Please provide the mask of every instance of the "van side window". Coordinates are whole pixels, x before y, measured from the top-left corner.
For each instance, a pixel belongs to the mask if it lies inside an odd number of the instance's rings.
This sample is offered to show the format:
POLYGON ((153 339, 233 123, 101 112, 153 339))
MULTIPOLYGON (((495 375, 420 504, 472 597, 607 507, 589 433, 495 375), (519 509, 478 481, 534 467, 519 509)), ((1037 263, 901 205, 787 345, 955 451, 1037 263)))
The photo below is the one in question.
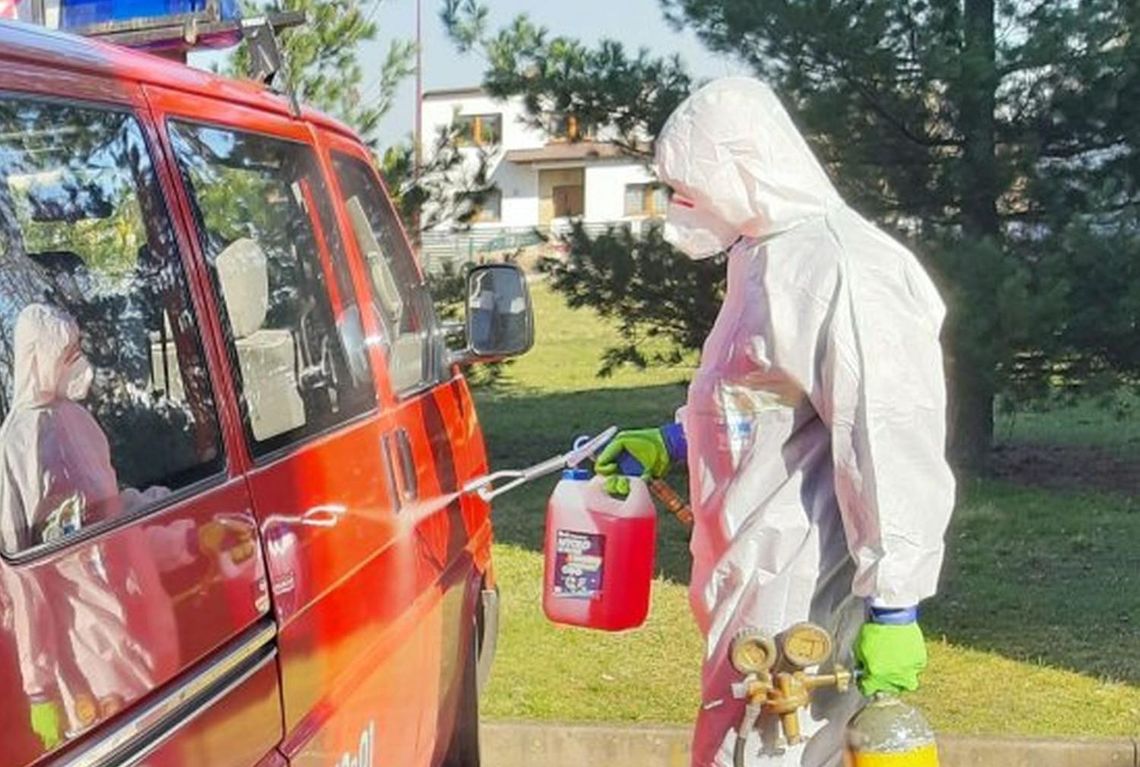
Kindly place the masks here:
POLYGON ((333 163, 342 196, 351 222, 352 234, 366 263, 372 291, 372 308, 386 332, 388 340, 387 357, 393 388, 401 395, 437 382, 443 371, 440 362, 440 348, 434 335, 435 315, 429 291, 416 265, 395 213, 371 167, 355 157, 334 152, 333 163))
POLYGON ((139 125, 129 112, 0 97, 0 505, 0 545, 6 553, 16 553, 140 511, 185 486, 222 471, 224 461, 210 382, 177 246, 139 125))
POLYGON ((196 214, 202 243, 224 314, 230 352, 240 389, 245 426, 255 455, 261 456, 324 431, 375 407, 375 393, 359 311, 328 194, 312 150, 304 144, 212 126, 172 122, 169 127, 175 152, 196 214))

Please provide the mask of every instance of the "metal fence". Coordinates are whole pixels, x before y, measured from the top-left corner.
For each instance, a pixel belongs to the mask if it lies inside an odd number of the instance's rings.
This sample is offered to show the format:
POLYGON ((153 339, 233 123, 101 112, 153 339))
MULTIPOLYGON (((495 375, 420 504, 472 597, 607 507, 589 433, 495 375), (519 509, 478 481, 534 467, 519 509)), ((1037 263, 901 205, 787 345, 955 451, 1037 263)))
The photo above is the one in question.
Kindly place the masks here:
MULTIPOLYGON (((571 223, 564 221, 555 221, 550 227, 496 228, 473 229, 461 232, 445 231, 427 231, 422 234, 420 248, 424 266, 429 273, 437 273, 444 270, 447 263, 458 269, 468 263, 473 263, 495 254, 514 251, 547 243, 554 246, 571 231, 571 223)), ((588 222, 581 225, 589 236, 598 236, 616 228, 624 228, 638 235, 644 234, 650 226, 659 225, 659 220, 649 219, 636 219, 604 222, 588 222)))
POLYGON ((435 273, 443 270, 445 264, 450 263, 458 268, 467 263, 475 262, 493 253, 512 251, 541 244, 547 237, 537 228, 475 229, 463 232, 446 232, 427 231, 422 234, 420 248, 424 266, 429 273, 435 273))

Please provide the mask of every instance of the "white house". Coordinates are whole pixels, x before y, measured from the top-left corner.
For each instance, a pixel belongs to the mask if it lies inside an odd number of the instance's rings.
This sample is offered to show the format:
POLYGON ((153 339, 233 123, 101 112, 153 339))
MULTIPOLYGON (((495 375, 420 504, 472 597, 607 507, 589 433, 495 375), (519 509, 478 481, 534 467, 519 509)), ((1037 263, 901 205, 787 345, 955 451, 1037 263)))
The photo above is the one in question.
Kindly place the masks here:
POLYGON ((520 99, 497 101, 478 88, 429 92, 424 94, 421 129, 426 152, 441 129, 458 123, 464 143, 469 145, 471 168, 478 167, 481 148, 494 148, 489 158, 488 176, 494 189, 466 235, 454 235, 447 223, 424 235, 424 251, 441 253, 450 247, 458 255, 473 255, 474 251, 525 244, 528 234, 563 230, 571 220, 580 220, 592 229, 623 222, 637 228, 647 219, 663 215, 667 196, 642 161, 623 152, 617 145, 599 139, 577 136, 573 121, 538 131, 524 119, 525 112, 520 99))

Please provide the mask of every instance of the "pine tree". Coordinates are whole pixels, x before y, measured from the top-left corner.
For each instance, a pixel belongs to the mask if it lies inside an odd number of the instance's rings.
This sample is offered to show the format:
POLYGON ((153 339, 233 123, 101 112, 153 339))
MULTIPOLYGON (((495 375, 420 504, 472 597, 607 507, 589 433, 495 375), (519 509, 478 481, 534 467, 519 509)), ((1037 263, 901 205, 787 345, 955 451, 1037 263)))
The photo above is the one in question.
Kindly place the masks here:
MULTIPOLYGON (((960 464, 980 466, 993 436, 994 398, 1017 403, 1058 392, 1104 390, 1140 376, 1140 228, 1137 221, 1140 121, 1140 8, 1127 0, 660 0, 671 23, 693 30, 710 49, 735 56, 777 89, 850 204, 911 244, 935 275, 950 306, 946 340, 951 379, 953 451, 960 464)), ((495 96, 521 96, 533 118, 572 113, 581 124, 614 128, 635 151, 690 89, 690 79, 676 59, 626 53, 616 42, 604 41, 594 48, 550 34, 523 17, 494 34, 486 29, 486 13, 475 0, 445 0, 442 14, 460 48, 482 47, 490 64, 483 83, 495 96)), ((661 330, 686 348, 700 332, 674 332, 677 323, 701 324, 680 301, 676 316, 646 314, 643 305, 660 291, 632 271, 625 301, 614 304, 609 282, 624 261, 608 239, 593 241, 574 237, 575 256, 555 269, 556 283, 578 301, 618 313, 631 349, 647 328, 661 330)), ((677 281, 693 279, 696 268, 674 258, 677 281)), ((706 302, 722 288, 715 282, 706 287, 706 302)), ((618 359, 644 363, 628 350, 618 359)))

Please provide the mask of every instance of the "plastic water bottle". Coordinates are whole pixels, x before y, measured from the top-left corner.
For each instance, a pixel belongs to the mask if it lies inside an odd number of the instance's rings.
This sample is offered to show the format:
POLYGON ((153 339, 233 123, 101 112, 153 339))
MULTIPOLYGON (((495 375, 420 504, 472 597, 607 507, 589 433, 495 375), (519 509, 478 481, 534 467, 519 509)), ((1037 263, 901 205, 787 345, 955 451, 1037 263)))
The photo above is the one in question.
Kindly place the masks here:
POLYGON ((545 614, 552 622, 611 631, 619 631, 640 626, 648 614, 650 591, 655 559, 656 511, 646 484, 638 478, 630 478, 630 493, 625 500, 611 498, 605 491, 603 477, 592 478, 586 469, 569 469, 564 472, 549 501, 546 521, 545 566, 543 605, 545 614))

